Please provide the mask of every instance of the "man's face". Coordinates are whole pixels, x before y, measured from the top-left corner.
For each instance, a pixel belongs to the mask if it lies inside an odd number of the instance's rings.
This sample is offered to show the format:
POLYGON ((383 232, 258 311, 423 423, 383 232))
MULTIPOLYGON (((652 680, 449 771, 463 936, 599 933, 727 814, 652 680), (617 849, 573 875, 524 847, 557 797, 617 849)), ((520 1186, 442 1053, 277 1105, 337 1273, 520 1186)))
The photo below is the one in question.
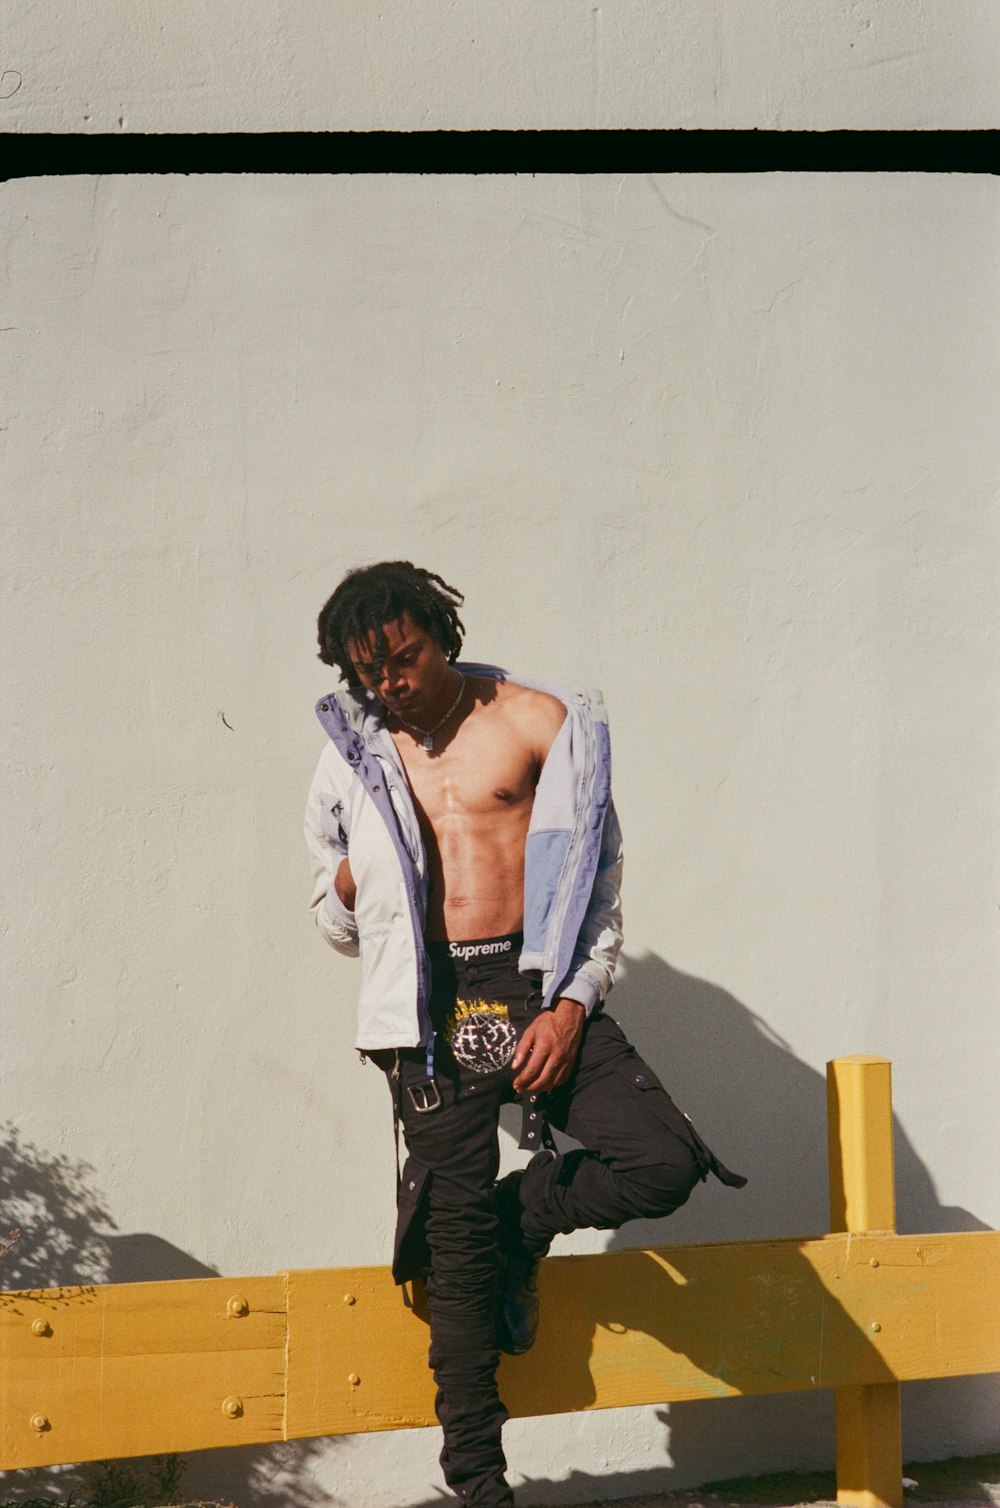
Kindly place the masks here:
POLYGON ((347 646, 353 667, 362 685, 375 692, 389 710, 420 723, 428 708, 434 708, 449 688, 449 664, 443 648, 426 630, 415 624, 409 614, 404 612, 398 621, 382 625, 384 645, 380 654, 374 633, 369 633, 364 640, 348 639, 347 646))

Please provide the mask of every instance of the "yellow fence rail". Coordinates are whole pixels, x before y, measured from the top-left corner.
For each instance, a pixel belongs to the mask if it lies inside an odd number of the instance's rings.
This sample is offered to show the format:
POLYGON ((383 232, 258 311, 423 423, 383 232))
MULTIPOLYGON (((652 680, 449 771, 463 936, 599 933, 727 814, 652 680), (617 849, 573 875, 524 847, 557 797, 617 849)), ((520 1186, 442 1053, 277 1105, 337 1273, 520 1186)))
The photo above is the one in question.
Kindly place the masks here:
MULTIPOLYGON (((533 1352, 501 1363, 501 1390, 510 1413, 521 1415, 822 1388, 836 1389, 838 1499, 857 1508, 902 1508, 899 1381, 1000 1371, 1000 1232, 900 1236, 894 1233, 890 1064, 884 1059, 854 1056, 828 1064, 832 1234, 818 1237, 671 1247, 549 1259, 541 1267, 543 1326, 533 1352)), ((0 1465, 5 1469, 426 1425, 433 1422, 433 1383, 426 1366, 427 1328, 419 1311, 406 1308, 385 1267, 293 1271, 268 1278, 206 1279, 0 1293, 0 1465)))

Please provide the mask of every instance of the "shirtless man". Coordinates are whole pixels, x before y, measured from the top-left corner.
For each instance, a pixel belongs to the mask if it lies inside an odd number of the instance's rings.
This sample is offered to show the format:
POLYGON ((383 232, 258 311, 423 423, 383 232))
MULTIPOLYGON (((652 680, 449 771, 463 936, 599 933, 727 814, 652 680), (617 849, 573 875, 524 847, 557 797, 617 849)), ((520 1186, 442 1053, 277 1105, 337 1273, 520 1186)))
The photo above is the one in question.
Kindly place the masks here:
POLYGON ((615 1228, 631 1218, 670 1214, 709 1172, 736 1186, 745 1181, 722 1167, 603 1008, 620 944, 621 837, 611 800, 607 726, 599 694, 556 693, 489 666, 460 664, 462 595, 434 574, 404 562, 384 562, 347 575, 319 615, 320 658, 339 669, 349 688, 321 700, 317 712, 329 735, 310 793, 305 826, 314 866, 313 911, 327 941, 362 960, 357 1047, 386 1073, 409 1153, 400 1183, 394 1265, 397 1281, 426 1278, 444 1475, 461 1502, 491 1508, 513 1504, 500 1437, 506 1414, 495 1386, 498 1352, 522 1353, 533 1343, 538 1316, 536 1270, 554 1235, 584 1226, 615 1228), (535 1155, 497 1185, 500 1105, 516 1100, 524 1107, 521 1146, 535 1155), (583 1147, 559 1154, 548 1125, 571 1134, 583 1147))

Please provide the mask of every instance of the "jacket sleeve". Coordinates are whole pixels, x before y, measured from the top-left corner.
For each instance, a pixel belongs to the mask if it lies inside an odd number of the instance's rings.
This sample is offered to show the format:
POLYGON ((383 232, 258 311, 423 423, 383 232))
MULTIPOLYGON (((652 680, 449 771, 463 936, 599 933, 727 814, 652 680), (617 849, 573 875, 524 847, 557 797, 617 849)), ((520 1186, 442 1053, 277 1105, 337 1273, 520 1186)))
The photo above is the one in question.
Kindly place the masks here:
POLYGON ((577 1000, 584 1005, 588 1015, 603 1001, 612 986, 617 958, 622 942, 621 884, 623 865, 622 834, 613 803, 609 802, 605 817, 600 854, 589 903, 578 937, 570 974, 559 991, 559 997, 577 1000))
POLYGON ((348 854, 348 842, 343 823, 338 817, 336 809, 340 804, 337 789, 337 768, 332 760, 340 758, 329 745, 321 755, 308 797, 305 819, 305 836, 310 855, 313 881, 310 906, 320 933, 333 948, 348 956, 357 956, 359 952, 358 931, 354 914, 347 909, 336 894, 334 879, 341 861, 348 854))

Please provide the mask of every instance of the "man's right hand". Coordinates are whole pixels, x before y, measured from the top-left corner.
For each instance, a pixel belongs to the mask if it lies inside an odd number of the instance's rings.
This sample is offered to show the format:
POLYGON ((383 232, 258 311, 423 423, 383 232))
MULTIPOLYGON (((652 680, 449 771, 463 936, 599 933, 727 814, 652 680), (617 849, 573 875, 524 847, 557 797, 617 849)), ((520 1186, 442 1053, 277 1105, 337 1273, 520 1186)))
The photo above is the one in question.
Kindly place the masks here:
POLYGON ((346 856, 339 865, 334 881, 335 892, 342 903, 347 909, 353 912, 356 906, 357 889, 352 872, 349 860, 346 856))

